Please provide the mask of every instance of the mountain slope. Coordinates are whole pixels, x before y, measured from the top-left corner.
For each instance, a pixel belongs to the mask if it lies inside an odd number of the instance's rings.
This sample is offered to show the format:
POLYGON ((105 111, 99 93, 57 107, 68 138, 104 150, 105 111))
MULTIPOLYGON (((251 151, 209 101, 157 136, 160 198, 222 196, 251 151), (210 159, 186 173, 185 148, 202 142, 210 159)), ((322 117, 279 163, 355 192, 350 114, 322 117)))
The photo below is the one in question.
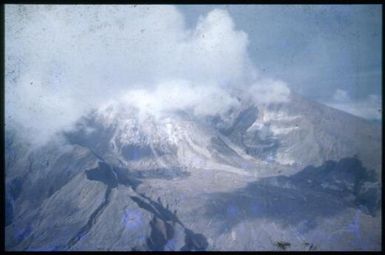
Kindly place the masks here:
POLYGON ((155 115, 125 105, 113 104, 99 109, 83 117, 72 130, 63 133, 61 140, 54 140, 39 148, 28 147, 17 134, 6 132, 6 250, 283 250, 378 250, 381 246, 380 212, 381 134, 379 127, 364 120, 307 100, 292 93, 288 102, 264 105, 254 102, 240 101, 240 107, 231 109, 225 116, 204 117, 185 112, 171 112, 155 115))

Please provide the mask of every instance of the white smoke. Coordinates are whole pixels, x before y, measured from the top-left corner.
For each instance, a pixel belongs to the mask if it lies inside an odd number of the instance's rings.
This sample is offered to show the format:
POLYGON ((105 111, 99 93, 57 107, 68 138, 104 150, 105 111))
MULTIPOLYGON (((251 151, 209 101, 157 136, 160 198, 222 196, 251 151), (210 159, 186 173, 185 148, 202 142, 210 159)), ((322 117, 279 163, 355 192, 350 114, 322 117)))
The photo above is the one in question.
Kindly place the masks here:
POLYGON ((90 110, 110 100, 124 97, 128 103, 156 111, 183 109, 191 109, 195 114, 206 115, 220 114, 238 103, 231 91, 235 88, 240 89, 253 96, 255 100, 283 100, 288 89, 284 83, 260 78, 247 53, 248 37, 243 31, 236 30, 232 19, 227 11, 217 9, 200 18, 193 30, 187 28, 182 13, 174 6, 83 6, 5 5, 5 50, 6 56, 5 67, 6 75, 5 79, 6 119, 7 124, 18 123, 27 128, 34 139, 42 143, 56 132, 70 127, 80 117, 90 110))

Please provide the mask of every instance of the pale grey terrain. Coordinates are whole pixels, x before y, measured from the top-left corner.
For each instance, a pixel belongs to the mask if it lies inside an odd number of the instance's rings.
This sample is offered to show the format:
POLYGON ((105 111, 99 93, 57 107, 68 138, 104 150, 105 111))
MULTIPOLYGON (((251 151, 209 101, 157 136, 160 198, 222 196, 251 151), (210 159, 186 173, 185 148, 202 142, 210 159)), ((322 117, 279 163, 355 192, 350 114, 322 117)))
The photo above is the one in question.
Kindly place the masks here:
POLYGON ((222 117, 197 117, 187 111, 167 113, 160 116, 142 115, 135 109, 114 104, 97 110, 83 117, 72 130, 61 133, 61 139, 54 139, 40 148, 29 147, 15 130, 6 130, 6 214, 5 247, 10 251, 93 250, 127 251, 136 250, 248 250, 381 250, 381 125, 351 115, 308 100, 292 93, 288 102, 264 105, 245 101, 222 117))

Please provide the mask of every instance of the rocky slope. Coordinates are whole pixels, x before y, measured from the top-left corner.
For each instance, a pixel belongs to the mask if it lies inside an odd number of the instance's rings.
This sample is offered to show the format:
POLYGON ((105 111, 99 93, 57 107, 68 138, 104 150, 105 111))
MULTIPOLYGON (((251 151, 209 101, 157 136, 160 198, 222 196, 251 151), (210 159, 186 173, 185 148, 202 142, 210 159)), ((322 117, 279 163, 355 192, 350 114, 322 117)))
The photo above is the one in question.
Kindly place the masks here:
POLYGON ((204 118, 185 112, 175 112, 158 115, 144 114, 131 107, 113 104, 84 116, 72 130, 63 133, 61 137, 38 148, 28 147, 16 132, 6 131, 6 250, 379 250, 381 246, 380 212, 381 198, 380 190, 381 164, 381 131, 378 125, 317 103, 312 102, 292 93, 289 102, 265 105, 252 102, 242 102, 241 107, 230 110, 227 115, 204 118))

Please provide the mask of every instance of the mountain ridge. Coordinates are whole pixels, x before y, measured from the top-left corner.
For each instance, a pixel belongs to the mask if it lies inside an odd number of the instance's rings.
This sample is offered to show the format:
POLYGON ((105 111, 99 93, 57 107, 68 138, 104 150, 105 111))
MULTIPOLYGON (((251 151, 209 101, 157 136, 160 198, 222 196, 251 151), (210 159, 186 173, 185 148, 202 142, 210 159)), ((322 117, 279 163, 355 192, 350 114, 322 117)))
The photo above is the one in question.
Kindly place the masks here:
POLYGON ((292 94, 287 102, 261 105, 257 102, 243 102, 239 108, 233 108, 224 116, 198 116, 185 112, 170 112, 157 115, 142 112, 132 107, 114 105, 97 110, 79 120, 72 130, 65 131, 62 137, 36 149, 31 149, 9 131, 6 135, 6 250, 137 250, 281 250, 283 239, 292 245, 283 249, 305 250, 312 249, 329 250, 363 249, 376 250, 380 248, 379 219, 380 215, 381 137, 380 129, 363 120, 292 94), (373 230, 363 226, 359 232, 366 235, 365 242, 353 232, 334 233, 335 240, 321 238, 331 226, 347 229, 345 220, 356 216, 373 230), (345 190, 343 202, 339 204, 340 194, 334 191, 335 187, 345 190), (357 179, 359 184, 349 183, 350 178, 357 179), (259 229, 257 234, 249 232, 254 228, 259 229), (320 202, 308 202, 316 198, 320 202), (342 162, 355 162, 350 165, 342 162))

